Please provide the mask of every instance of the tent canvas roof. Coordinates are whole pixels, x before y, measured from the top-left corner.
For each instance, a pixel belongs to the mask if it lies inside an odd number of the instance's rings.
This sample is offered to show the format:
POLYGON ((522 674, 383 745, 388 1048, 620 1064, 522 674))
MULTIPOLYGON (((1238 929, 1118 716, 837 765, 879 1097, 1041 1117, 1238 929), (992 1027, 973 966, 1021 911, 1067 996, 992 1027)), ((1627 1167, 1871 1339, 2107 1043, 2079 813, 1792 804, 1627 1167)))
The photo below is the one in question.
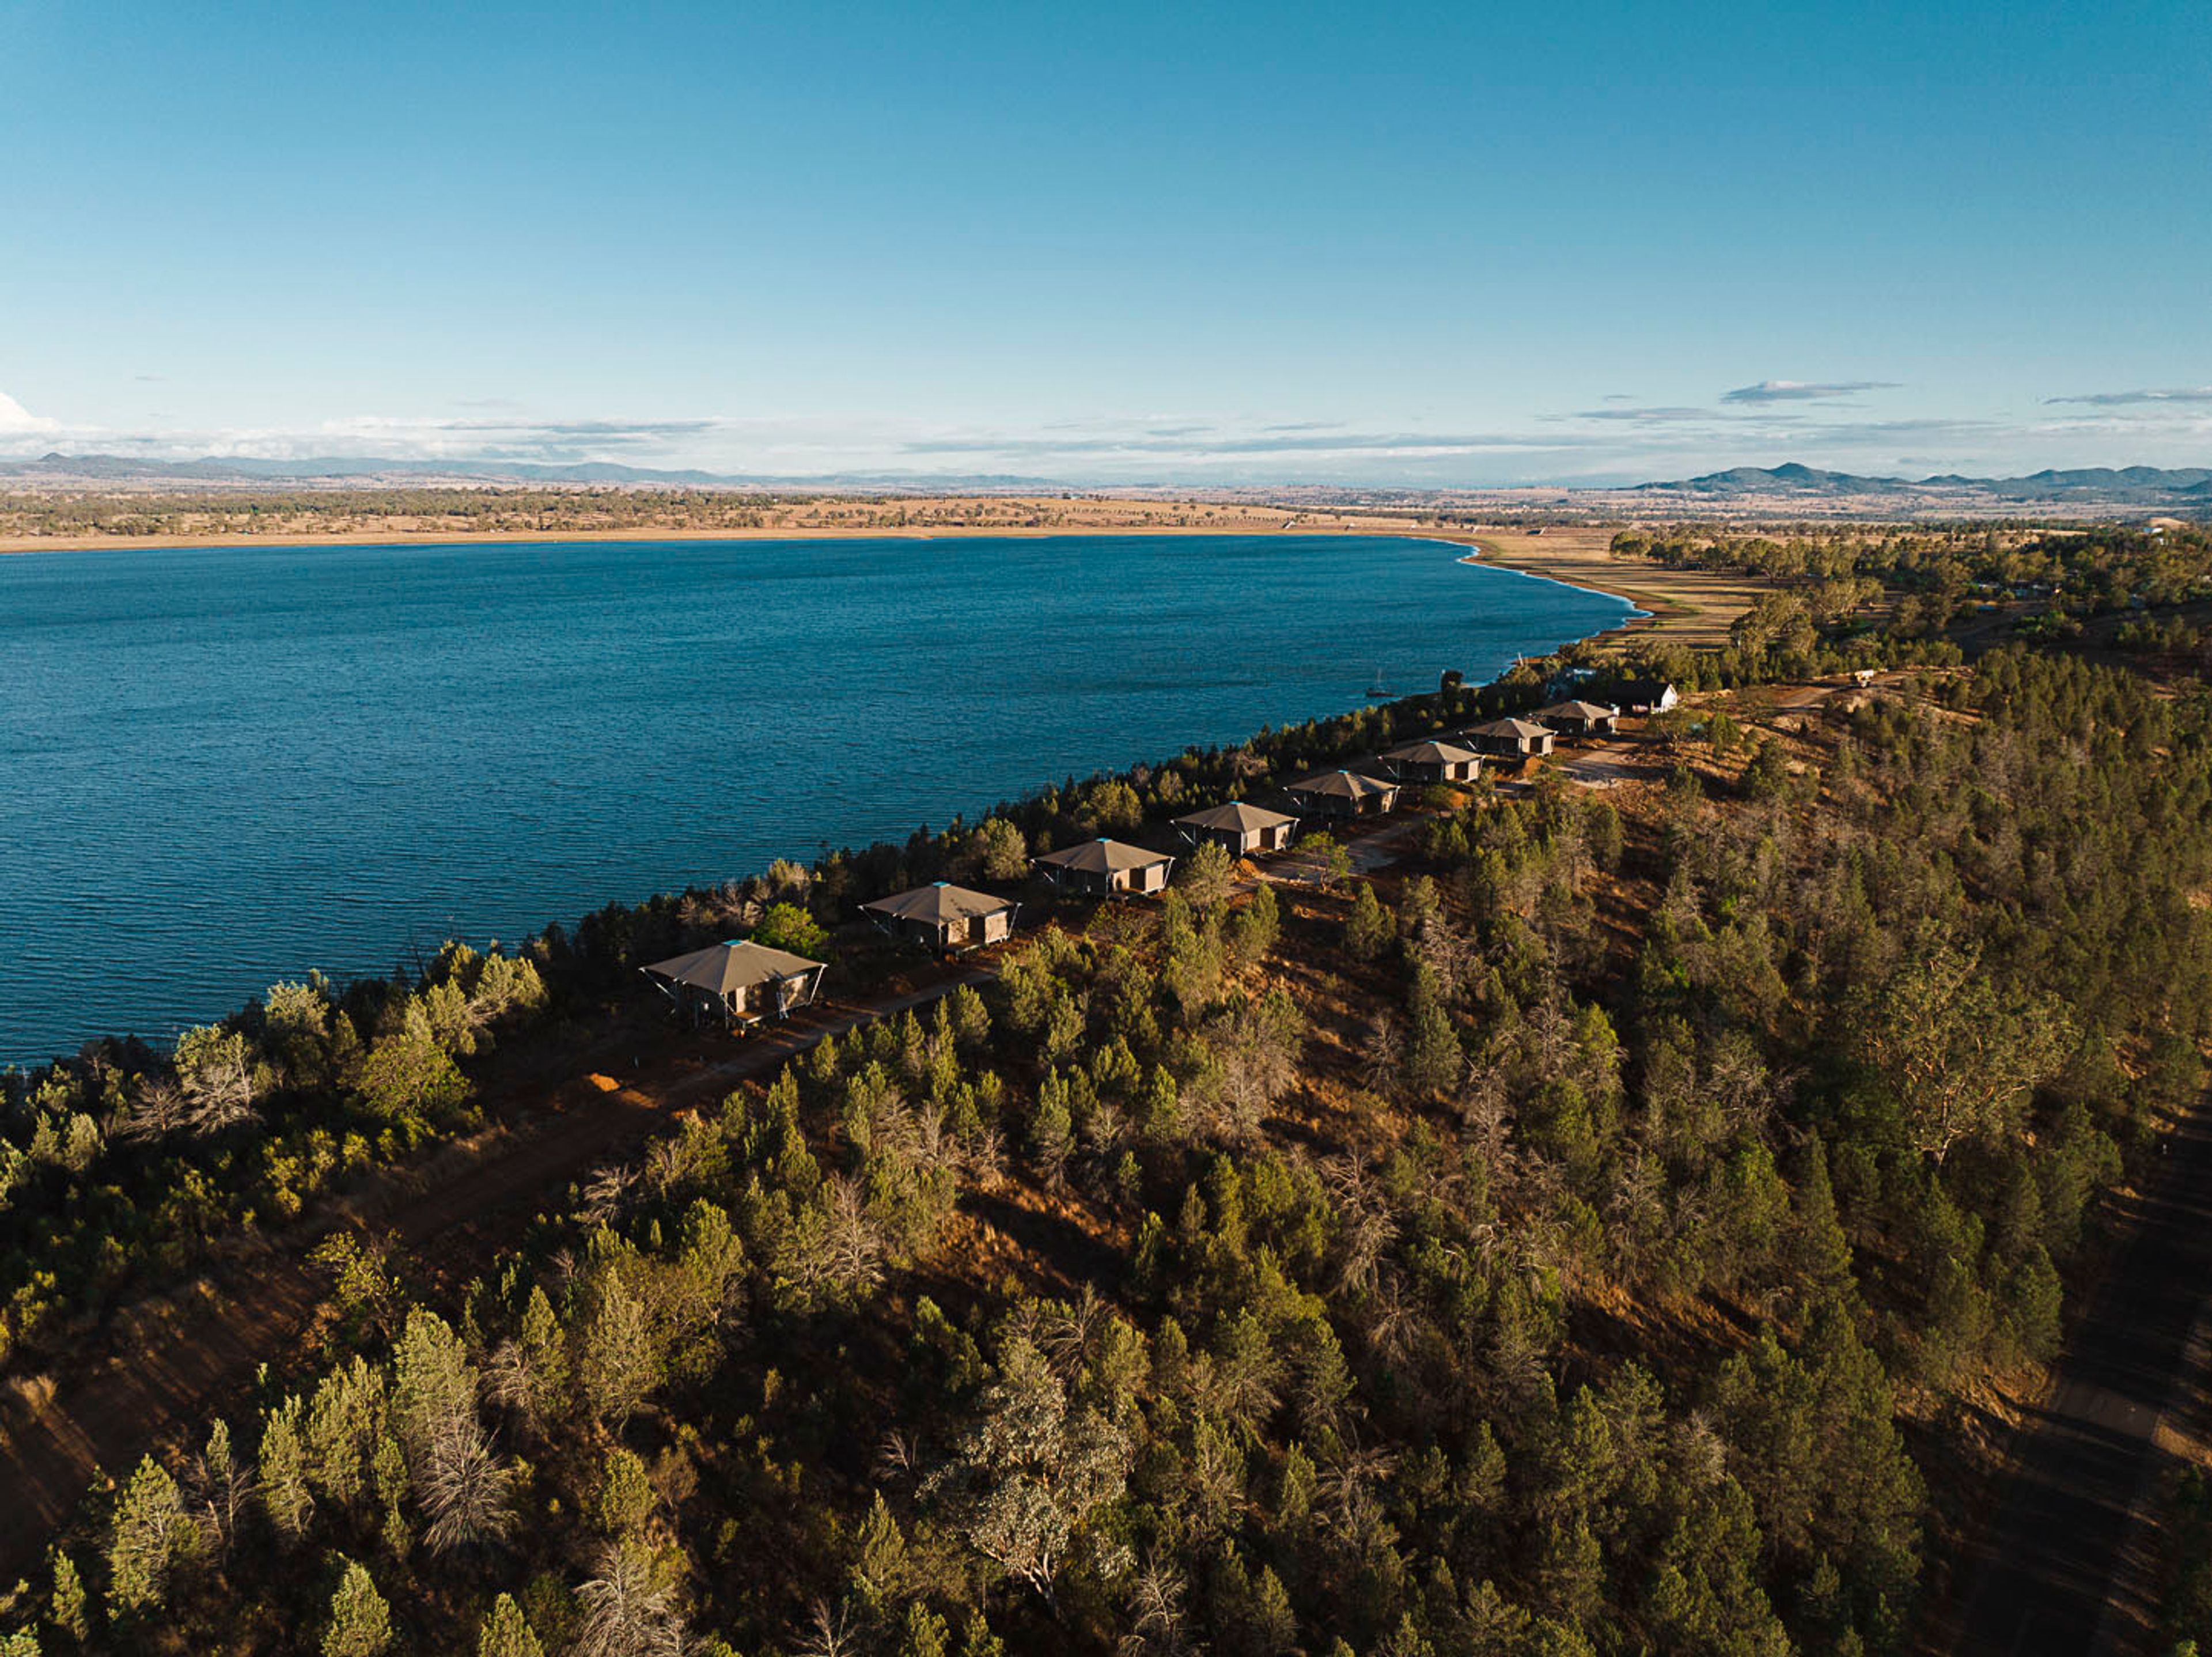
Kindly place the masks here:
POLYGON ((725 997, 738 989, 764 982, 798 976, 823 967, 823 963, 747 941, 725 942, 646 966, 642 972, 670 982, 692 985, 725 997))
POLYGON ((1471 728, 1468 734, 1480 737, 1510 737, 1524 740, 1547 736, 1552 734, 1543 726, 1516 718, 1504 718, 1471 728))
POLYGON ((1471 751, 1447 742, 1431 740, 1407 745, 1385 752, 1381 758, 1403 763, 1430 764, 1458 764, 1477 759, 1479 756, 1471 751))
POLYGON ((1204 830, 1231 831, 1243 832, 1290 824, 1297 819, 1286 814, 1239 801, 1233 801, 1224 805, 1178 817, 1173 821, 1204 830))
POLYGON ((1539 717, 1555 717, 1587 719, 1617 717, 1618 710, 1613 707, 1581 700, 1570 700, 1539 710, 1539 717))
POLYGON ((1011 900, 940 882, 866 903, 862 909, 895 919, 918 920, 935 923, 979 917, 1013 908, 1016 905, 1011 900))
POLYGON ((1146 867, 1172 861, 1170 854, 1152 851, 1103 838, 1037 857, 1036 862, 1077 871, 1105 874, 1146 867))
POLYGON ((1287 792, 1357 799, 1399 791, 1398 784, 1346 771, 1340 771, 1289 785, 1287 792))

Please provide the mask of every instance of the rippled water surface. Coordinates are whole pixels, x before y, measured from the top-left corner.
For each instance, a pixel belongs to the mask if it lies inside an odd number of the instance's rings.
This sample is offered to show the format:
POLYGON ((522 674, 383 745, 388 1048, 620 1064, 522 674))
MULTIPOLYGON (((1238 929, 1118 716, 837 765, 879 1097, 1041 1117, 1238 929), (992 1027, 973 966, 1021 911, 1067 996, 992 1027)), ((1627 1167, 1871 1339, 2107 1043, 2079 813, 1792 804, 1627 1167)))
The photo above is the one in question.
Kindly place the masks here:
POLYGON ((1457 548, 1400 539, 1222 537, 139 550, 0 557, 0 1063, 40 1059, 110 1031, 160 1036, 227 1012, 277 978, 381 972, 444 936, 517 938, 605 903, 752 872, 772 857, 905 834, 1040 785, 1355 705, 1378 668, 1395 689, 1425 689, 1446 667, 1484 679, 1512 661, 1618 623, 1625 604, 1456 558, 1457 548))

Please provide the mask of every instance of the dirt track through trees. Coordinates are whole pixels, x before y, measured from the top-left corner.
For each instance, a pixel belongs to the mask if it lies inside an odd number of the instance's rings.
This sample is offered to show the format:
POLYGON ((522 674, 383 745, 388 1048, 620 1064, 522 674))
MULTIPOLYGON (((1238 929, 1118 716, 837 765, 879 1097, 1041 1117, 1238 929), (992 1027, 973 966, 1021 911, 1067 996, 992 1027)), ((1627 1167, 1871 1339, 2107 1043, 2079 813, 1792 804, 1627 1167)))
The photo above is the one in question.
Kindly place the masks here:
POLYGON ((1960 1657, 2071 1657, 2148 1650, 2156 1608, 2148 1604, 2144 1563, 2127 1545, 2139 1511, 2154 1500, 2168 1456, 2160 1445, 2160 1426, 2186 1376, 2191 1337, 2212 1292, 2212 1105, 2201 1103, 2175 1131, 2145 1190, 2122 1208, 2124 1238, 2061 1358, 2049 1399, 2027 1422, 1950 1649, 1960 1657))
MULTIPOLYGON (((95 1476, 120 1473, 165 1439, 204 1429, 210 1411, 252 1386, 260 1364, 283 1357, 307 1329, 327 1291, 324 1276, 294 1252, 246 1254, 220 1270, 195 1298, 180 1297, 173 1328, 131 1356, 65 1388, 26 1423, 13 1426, 0 1447, 0 1590, 37 1570, 45 1544, 71 1520, 95 1476)), ((466 1163, 429 1178, 420 1190, 366 1215, 374 1228, 408 1251, 428 1251, 463 1233, 482 1246, 507 1240, 530 1221, 533 1201, 633 1147, 678 1108, 718 1097, 739 1081, 764 1074, 830 1035, 933 1002, 955 989, 993 977, 991 966, 977 966, 922 989, 815 1012, 770 1034, 750 1039, 736 1057, 645 1093, 625 1086, 526 1131, 496 1136, 466 1163)))

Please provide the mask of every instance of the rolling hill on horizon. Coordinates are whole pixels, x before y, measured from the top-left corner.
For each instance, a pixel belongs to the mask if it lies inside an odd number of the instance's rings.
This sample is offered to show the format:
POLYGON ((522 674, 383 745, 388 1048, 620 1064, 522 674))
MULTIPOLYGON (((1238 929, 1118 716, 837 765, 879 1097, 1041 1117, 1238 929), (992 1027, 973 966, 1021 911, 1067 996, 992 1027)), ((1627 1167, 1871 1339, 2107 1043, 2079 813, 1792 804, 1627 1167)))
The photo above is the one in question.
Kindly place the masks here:
POLYGON ((2056 503, 2087 500, 2100 503, 2185 504, 2212 500, 2212 468, 2107 467, 2043 470, 2021 478, 1979 478, 1954 473, 1933 475, 1918 479, 1830 472, 1792 462, 1767 468, 1741 466, 1681 480, 1651 482, 1639 486, 1639 492, 1679 492, 1712 496, 1770 494, 1790 491, 1832 496, 1917 495, 1932 490, 1980 492, 2006 502, 2048 501, 2056 503))
MULTIPOLYGON (((1116 484, 1018 474, 869 471, 808 474, 765 474, 642 467, 610 461, 520 462, 494 456, 438 459, 331 456, 292 460, 210 456, 177 461, 105 454, 51 454, 0 462, 0 484, 233 489, 285 484, 319 489, 391 484, 543 484, 644 489, 783 490, 928 494, 1071 490, 1253 496, 1252 484, 1116 484)), ((1624 487, 1599 484, 1518 484, 1389 491, 1404 499, 1463 503, 1546 488, 1599 504, 1638 506, 1663 499, 1700 507, 1813 506, 1959 515, 1983 505, 2015 515, 2022 507, 2195 511, 2212 507, 2212 466, 2047 468, 2025 476, 1990 478, 1948 472, 1919 478, 1843 472, 1787 461, 1770 467, 1747 466, 1624 487)), ((1328 486, 1284 484, 1308 499, 1332 496, 1328 486)), ((1375 490, 1346 486, 1342 493, 1372 499, 1375 490)))

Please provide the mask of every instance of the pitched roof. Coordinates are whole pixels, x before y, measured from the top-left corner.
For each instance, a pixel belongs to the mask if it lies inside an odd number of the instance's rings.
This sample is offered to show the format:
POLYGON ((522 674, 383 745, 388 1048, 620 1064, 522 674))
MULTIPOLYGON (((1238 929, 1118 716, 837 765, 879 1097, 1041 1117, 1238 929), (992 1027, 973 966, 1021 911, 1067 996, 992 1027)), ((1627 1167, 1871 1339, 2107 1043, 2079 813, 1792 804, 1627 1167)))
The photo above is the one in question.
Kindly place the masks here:
POLYGON ((1619 710, 1615 707, 1579 700, 1572 700, 1555 704, 1538 710, 1537 718, 1553 717, 1588 719, 1616 717, 1619 710))
POLYGON ((738 989, 768 981, 794 977, 822 967, 825 964, 747 941, 725 942, 646 966, 641 970, 653 977, 697 987, 725 997, 738 989))
POLYGON ((1401 785, 1347 771, 1339 771, 1288 785, 1287 791, 1291 793, 1358 799, 1399 792, 1401 785))
POLYGON ((1480 758, 1474 752, 1445 741, 1429 740, 1406 745, 1387 751, 1381 755, 1382 758, 1404 763, 1427 764, 1459 764, 1480 758))
POLYGON ((1552 734, 1547 728, 1525 720, 1516 718, 1504 718, 1472 728, 1465 734, 1476 737, 1509 737, 1522 740, 1548 736, 1552 734))
POLYGON ((989 915, 1015 908, 1014 901, 939 882, 861 905, 862 909, 896 919, 920 920, 937 923, 989 915))
POLYGON ((1181 816, 1173 822, 1206 830, 1229 830, 1243 832, 1290 824, 1297 820, 1290 815, 1234 801, 1224 805, 1181 816))
POLYGON ((1157 852, 1103 838, 1042 856, 1033 861, 1083 872, 1105 874, 1140 868, 1173 861, 1170 854, 1157 852))

